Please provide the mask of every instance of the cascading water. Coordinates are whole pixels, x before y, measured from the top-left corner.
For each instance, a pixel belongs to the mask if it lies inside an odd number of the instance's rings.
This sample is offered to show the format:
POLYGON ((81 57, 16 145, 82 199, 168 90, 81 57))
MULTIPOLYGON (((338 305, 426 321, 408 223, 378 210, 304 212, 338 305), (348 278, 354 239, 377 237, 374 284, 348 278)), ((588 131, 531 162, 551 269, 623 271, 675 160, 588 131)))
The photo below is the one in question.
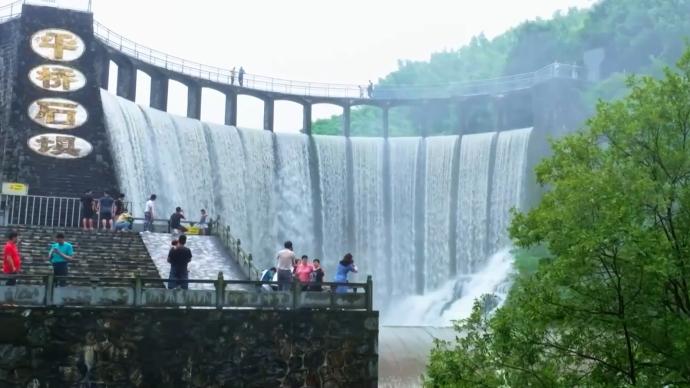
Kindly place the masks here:
POLYGON ((496 249, 507 245, 509 241, 506 229, 510 222, 510 209, 514 207, 520 208, 523 202, 524 178, 526 171, 527 157, 527 150, 532 128, 522 129, 502 132, 498 135, 495 154, 495 158, 489 205, 490 222, 489 231, 489 247, 496 249))
POLYGON ((496 135, 495 133, 484 133, 463 136, 460 143, 458 191, 456 255, 457 273, 462 274, 470 273, 475 270, 478 262, 487 258, 487 241, 488 207, 487 201, 490 179, 490 163, 492 143, 496 135))
POLYGON ((304 253, 312 256, 315 250, 312 196, 312 190, 309 166, 308 139, 307 135, 282 133, 275 136, 277 155, 276 163, 277 167, 277 220, 278 242, 291 240, 297 253, 304 253))
POLYGON ((391 262, 395 263, 394 267, 400 269, 396 275, 391 290, 393 296, 414 294, 415 288, 415 234, 415 212, 414 207, 416 196, 416 176, 418 153, 421 138, 417 137, 409 138, 389 138, 391 174, 391 206, 392 210, 391 219, 392 253, 391 262))
POLYGON ((424 268, 425 290, 429 291, 434 290, 442 284, 449 278, 450 266, 449 248, 450 226, 451 187, 453 154, 458 136, 440 136, 426 138, 426 149, 425 216, 424 226, 425 234, 425 263, 424 268))
POLYGON ((321 197, 322 205, 323 229, 323 245, 324 255, 322 261, 326 270, 328 280, 332 279, 335 265, 342 257, 344 253, 348 252, 351 248, 348 243, 347 228, 348 217, 347 210, 347 180, 346 139, 342 137, 313 135, 316 146, 319 163, 321 197))
POLYGON ((222 223, 229 226, 232 234, 239 237, 243 240, 248 238, 248 216, 247 212, 244 174, 246 169, 244 150, 237 128, 214 124, 208 124, 206 128, 208 141, 211 166, 217 177, 214 181, 216 193, 216 205, 217 211, 216 215, 220 215, 222 223))
POLYGON ((468 315, 474 298, 484 293, 499 292, 509 279, 511 258, 505 249, 509 242, 505 230, 509 222, 509 209, 522 206, 527 149, 531 129, 463 136, 458 146, 458 136, 415 138, 351 138, 350 148, 345 137, 313 135, 314 148, 304 134, 281 134, 209 124, 139 106, 103 91, 102 97, 108 131, 121 188, 133 203, 135 215, 141 218, 147 195, 157 193, 158 218, 166 218, 178 205, 186 209, 188 218, 195 219, 200 208, 207 208, 212 215, 219 215, 261 268, 272 265, 275 250, 284 239, 293 239, 297 253, 317 255, 314 210, 321 208, 323 258, 327 281, 332 278, 335 265, 345 252, 352 252, 361 271, 353 280, 362 282, 368 274, 374 275, 376 296, 397 301, 377 300, 377 306, 392 306, 383 317, 387 323, 446 323, 468 315), (386 234, 383 171, 385 146, 389 147, 391 230, 386 234), (411 296, 416 290, 418 264, 424 269, 425 295, 411 296), (451 279, 450 239, 456 241, 457 278, 451 279), (457 198, 453 198, 453 160, 457 162, 457 198), (348 151, 352 158, 352 182, 348 178, 348 151), (417 214, 424 214, 424 228, 417 228, 417 214), (418 181, 418 163, 424 163, 423 180, 418 181), (450 235, 451 220, 457 221, 457 235, 450 235), (383 257, 387 242, 392 248, 392 258, 383 257), (426 151, 418 161, 418 152, 423 140, 426 151), (424 252, 417 252, 417 240, 423 240, 424 252), (318 187, 312 187, 312 178, 318 174, 318 187), (354 240, 350 241, 349 225, 353 226, 354 240), (457 203, 457 214, 450 213, 457 203), (416 196, 424 193, 424 202, 416 196), (348 198, 350 188, 355 196, 348 198))
POLYGON ((359 280, 364 282, 366 274, 371 273, 378 280, 379 286, 383 289, 388 278, 385 274, 387 269, 384 254, 385 240, 384 236, 383 171, 383 138, 372 138, 352 137, 352 143, 354 210, 355 240, 354 255, 360 271, 359 280))
POLYGON ((280 245, 277 238, 277 231, 275 223, 276 186, 275 181, 275 165, 273 143, 273 133, 268 131, 249 129, 239 129, 243 144, 246 159, 244 183, 245 187, 247 212, 249 220, 249 246, 244 248, 253 254, 254 261, 259 268, 267 268, 274 264, 273 259, 275 251, 280 245))

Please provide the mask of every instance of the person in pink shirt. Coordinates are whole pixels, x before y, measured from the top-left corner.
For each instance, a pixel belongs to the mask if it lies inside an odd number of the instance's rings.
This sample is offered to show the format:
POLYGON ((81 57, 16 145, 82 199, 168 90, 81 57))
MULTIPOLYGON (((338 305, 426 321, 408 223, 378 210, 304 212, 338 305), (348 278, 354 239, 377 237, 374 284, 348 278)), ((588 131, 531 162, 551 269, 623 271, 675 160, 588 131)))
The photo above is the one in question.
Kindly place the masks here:
POLYGON ((302 290, 307 290, 308 284, 310 280, 310 274, 314 271, 314 267, 310 264, 309 265, 309 260, 307 255, 303 255, 301 258, 301 261, 297 266, 295 270, 295 275, 302 285, 302 290))

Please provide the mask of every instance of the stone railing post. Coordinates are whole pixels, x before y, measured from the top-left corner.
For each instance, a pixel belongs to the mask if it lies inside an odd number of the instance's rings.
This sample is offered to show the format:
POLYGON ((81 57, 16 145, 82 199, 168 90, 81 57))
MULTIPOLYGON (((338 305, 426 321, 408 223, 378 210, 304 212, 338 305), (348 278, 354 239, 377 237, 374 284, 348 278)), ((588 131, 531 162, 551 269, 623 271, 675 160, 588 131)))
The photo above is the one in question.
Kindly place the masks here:
POLYGON ((295 310, 297 309, 300 303, 299 303, 301 288, 301 284, 298 280, 293 280, 292 285, 292 309, 295 310))
POLYGON ((366 307, 367 311, 372 311, 373 309, 373 283, 372 276, 368 274, 367 278, 366 287, 366 307))
POLYGON ((224 304, 225 288, 225 282, 223 274, 223 272, 219 272, 218 275, 217 279, 215 283, 216 293, 216 303, 217 309, 222 309, 224 304))
POLYGON ((55 275, 52 274, 48 275, 44 278, 45 282, 45 305, 53 305, 54 296, 54 276, 55 275))
MULTIPOLYGON (((139 306, 143 304, 142 298, 143 290, 143 284, 142 280, 139 276, 135 276, 134 283, 135 284, 134 289, 134 304, 135 306, 139 306)), ((165 283, 167 288, 168 284, 166 283, 165 283)))

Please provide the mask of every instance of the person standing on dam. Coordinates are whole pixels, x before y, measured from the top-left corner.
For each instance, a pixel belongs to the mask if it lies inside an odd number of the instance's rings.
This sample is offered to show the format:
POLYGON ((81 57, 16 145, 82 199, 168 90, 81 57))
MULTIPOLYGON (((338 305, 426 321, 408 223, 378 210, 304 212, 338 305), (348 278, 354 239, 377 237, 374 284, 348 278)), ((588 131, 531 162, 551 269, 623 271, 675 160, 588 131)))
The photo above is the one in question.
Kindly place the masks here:
POLYGON ((284 248, 277 252, 276 257, 277 279, 279 283, 279 290, 289 290, 291 284, 293 280, 293 264, 296 259, 296 257, 293 251, 293 245, 291 241, 286 241, 284 244, 284 248))

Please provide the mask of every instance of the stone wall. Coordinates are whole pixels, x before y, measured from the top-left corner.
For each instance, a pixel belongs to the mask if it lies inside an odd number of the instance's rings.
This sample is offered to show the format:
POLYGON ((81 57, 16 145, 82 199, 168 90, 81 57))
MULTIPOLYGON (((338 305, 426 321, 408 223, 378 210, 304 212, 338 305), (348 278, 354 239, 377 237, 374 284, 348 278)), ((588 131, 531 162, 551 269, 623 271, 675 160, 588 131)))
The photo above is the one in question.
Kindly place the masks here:
POLYGON ((93 189, 98 192, 104 190, 117 190, 117 186, 107 133, 105 128, 96 68, 94 61, 96 54, 96 43, 93 34, 93 14, 50 7, 23 5, 20 22, 11 124, 13 134, 21 140, 15 147, 20 156, 19 169, 17 180, 30 185, 30 194, 64 196, 79 196, 87 189, 93 189), (27 141, 33 136, 56 131, 42 126, 31 120, 27 113, 27 109, 33 101, 42 97, 53 97, 66 98, 82 104, 88 113, 88 119, 84 124, 74 129, 57 131, 85 139, 93 146, 93 150, 88 156, 77 159, 61 159, 40 155, 28 148, 27 141), (76 60, 61 63, 75 68, 85 75, 87 82, 85 87, 76 91, 61 93, 41 89, 32 84, 28 76, 32 68, 52 62, 37 55, 31 48, 31 35, 45 28, 61 28, 76 34, 83 39, 86 48, 84 54, 76 60))
POLYGON ((375 387, 377 383, 378 313, 361 311, 255 310, 109 309, 32 308, 0 308, 0 386, 59 387, 88 383, 106 387, 375 387))
POLYGON ((11 150, 15 148, 12 144, 15 144, 9 136, 9 128, 13 91, 13 84, 15 79, 17 48, 17 39, 19 32, 19 20, 12 20, 0 24, 0 180, 5 181, 6 176, 12 177, 16 172, 16 157, 11 150))

